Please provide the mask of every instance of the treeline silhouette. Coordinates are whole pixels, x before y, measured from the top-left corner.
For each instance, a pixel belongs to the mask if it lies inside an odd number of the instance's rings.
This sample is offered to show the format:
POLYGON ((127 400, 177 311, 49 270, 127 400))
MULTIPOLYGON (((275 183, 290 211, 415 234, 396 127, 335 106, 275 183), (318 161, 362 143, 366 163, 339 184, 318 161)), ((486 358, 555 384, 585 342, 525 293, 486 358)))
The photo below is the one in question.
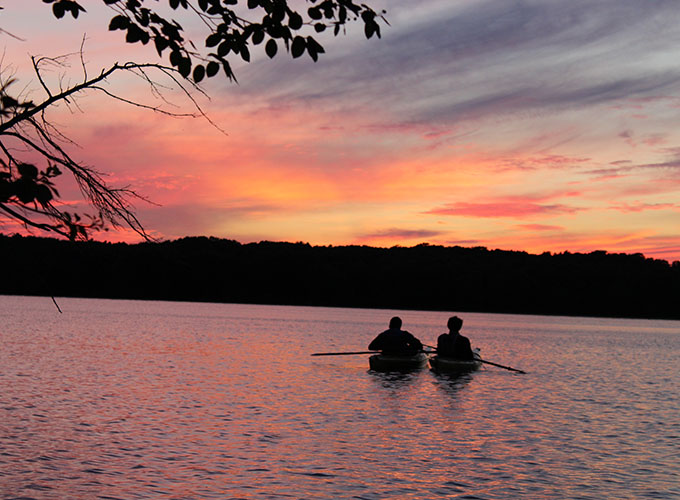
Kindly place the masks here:
POLYGON ((243 303, 491 312, 561 315, 657 318, 680 318, 680 263, 648 258, 640 254, 610 254, 604 251, 533 255, 525 252, 437 246, 424 244, 413 247, 376 248, 365 246, 311 246, 305 243, 266 242, 243 244, 232 240, 203 237, 189 237, 167 242, 130 244, 94 242, 72 242, 48 238, 0 235, 0 254, 3 264, 0 294, 196 301, 243 303))

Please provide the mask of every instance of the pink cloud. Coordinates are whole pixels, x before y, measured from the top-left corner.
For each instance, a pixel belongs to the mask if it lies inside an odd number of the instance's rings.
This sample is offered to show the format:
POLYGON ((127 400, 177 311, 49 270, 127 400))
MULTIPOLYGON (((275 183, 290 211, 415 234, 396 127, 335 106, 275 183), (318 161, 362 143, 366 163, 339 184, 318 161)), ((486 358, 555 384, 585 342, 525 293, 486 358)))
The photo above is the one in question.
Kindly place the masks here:
POLYGON ((580 166, 588 163, 592 160, 587 157, 560 155, 558 154, 544 154, 542 155, 520 156, 509 158, 504 158, 497 160, 501 170, 526 170, 531 171, 540 170, 548 168, 553 169, 566 170, 580 166))
POLYGON ((667 260, 668 262, 680 261, 680 239, 669 242, 668 246, 662 245, 655 247, 646 246, 636 251, 643 253, 646 256, 667 260))
POLYGON ((642 139, 643 143, 648 146, 657 146, 662 145, 667 143, 667 140, 664 135, 660 134, 652 134, 642 139))
POLYGON ((659 146, 665 144, 667 141, 664 134, 648 134, 636 139, 637 135, 632 130, 628 129, 618 134, 618 136, 624 140, 630 147, 637 147, 640 145, 644 145, 650 147, 659 146))
POLYGON ((612 162, 613 168, 604 168, 585 171, 584 174, 593 176, 592 181, 598 182, 626 178, 634 171, 635 167, 627 161, 620 162, 612 162))

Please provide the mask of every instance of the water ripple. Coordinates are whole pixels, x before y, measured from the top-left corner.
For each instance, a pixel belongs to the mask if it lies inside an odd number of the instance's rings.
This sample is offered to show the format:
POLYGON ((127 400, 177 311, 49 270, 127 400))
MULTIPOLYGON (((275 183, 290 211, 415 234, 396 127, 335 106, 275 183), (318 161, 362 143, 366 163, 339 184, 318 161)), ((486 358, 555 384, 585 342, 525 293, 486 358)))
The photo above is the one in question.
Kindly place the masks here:
MULTIPOLYGON (((317 499, 350 498, 371 500, 441 498, 481 499, 534 498, 602 499, 680 498, 678 444, 680 323, 466 314, 467 333, 491 358, 527 369, 528 376, 491 368, 459 377, 436 375, 426 370, 407 374, 378 374, 368 370, 366 357, 310 358, 310 351, 355 350, 381 329, 390 312, 327 309, 62 299, 63 315, 56 315, 50 300, 0 297, 4 323, 0 331, 0 500, 84 498, 119 499, 317 499)), ((445 324, 446 314, 407 311, 401 314, 426 341, 445 324)))

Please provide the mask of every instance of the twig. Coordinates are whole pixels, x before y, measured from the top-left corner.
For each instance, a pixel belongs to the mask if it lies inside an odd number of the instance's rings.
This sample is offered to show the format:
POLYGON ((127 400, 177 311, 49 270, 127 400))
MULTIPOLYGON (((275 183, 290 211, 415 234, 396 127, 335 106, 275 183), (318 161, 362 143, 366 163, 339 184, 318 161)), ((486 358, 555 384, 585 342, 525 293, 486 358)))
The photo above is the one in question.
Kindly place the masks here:
POLYGON ((55 299, 53 295, 52 298, 51 296, 52 300, 57 308, 59 312, 59 313, 63 313, 55 299))

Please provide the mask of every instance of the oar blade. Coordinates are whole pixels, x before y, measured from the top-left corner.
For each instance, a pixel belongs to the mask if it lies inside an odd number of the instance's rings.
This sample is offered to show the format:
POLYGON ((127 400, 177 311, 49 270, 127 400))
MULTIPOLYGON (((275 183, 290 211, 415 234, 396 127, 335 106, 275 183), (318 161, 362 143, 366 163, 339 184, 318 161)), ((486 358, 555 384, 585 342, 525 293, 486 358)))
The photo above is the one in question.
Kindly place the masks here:
POLYGON ((524 374, 528 373, 522 370, 518 369, 492 362, 482 359, 478 360, 483 363, 488 364, 508 370, 523 374, 524 374))

